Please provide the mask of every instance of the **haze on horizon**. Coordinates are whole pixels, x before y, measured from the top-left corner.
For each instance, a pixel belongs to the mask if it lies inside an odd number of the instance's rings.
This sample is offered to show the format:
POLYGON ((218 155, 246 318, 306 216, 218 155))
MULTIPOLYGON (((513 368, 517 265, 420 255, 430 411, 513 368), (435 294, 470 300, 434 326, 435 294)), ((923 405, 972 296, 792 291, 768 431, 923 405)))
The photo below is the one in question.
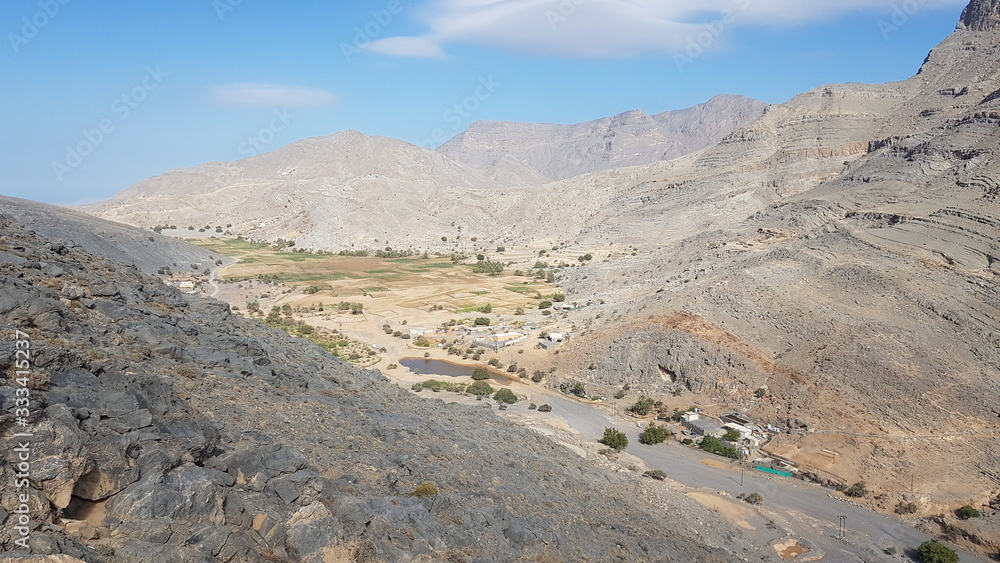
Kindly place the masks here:
POLYGON ((695 105, 723 93, 741 94, 776 104, 825 83, 897 81, 913 75, 927 51, 951 32, 964 0, 852 1, 835 4, 779 0, 752 2, 745 0, 630 2, 622 0, 554 0, 540 5, 526 0, 387 0, 344 6, 309 1, 293 8, 277 2, 245 3, 238 0, 188 0, 167 5, 88 5, 67 0, 15 0, 0 6, 6 41, 0 60, 6 79, 0 95, 9 115, 0 160, 7 175, 2 194, 52 203, 69 204, 102 200, 148 177, 173 169, 216 160, 233 160, 274 149, 299 139, 353 129, 434 147, 480 120, 575 123, 639 109, 651 114, 695 105))

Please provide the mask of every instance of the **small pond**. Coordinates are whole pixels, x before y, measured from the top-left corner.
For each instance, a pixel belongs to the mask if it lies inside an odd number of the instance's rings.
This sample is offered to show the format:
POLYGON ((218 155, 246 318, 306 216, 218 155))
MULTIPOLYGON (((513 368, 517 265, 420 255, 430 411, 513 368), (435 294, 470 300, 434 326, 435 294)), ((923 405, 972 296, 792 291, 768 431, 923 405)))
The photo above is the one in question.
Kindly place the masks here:
MULTIPOLYGON (((399 361, 400 365, 407 368, 412 372, 424 375, 428 375, 454 377, 471 377, 476 367, 482 367, 455 364, 447 361, 422 358, 404 358, 399 361)), ((490 373, 491 379, 498 380, 506 380, 510 378, 503 374, 499 373, 490 368, 490 373)))

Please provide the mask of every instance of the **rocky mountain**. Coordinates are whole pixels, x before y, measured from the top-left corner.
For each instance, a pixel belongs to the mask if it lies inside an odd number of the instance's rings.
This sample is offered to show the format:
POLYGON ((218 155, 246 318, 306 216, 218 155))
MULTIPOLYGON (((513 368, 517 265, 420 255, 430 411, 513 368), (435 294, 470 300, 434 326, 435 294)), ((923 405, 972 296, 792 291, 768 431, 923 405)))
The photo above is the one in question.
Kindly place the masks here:
POLYGON ((0 342, 7 377, 0 386, 0 426, 5 452, 26 451, 28 470, 14 466, 7 455, 0 464, 0 545, 13 556, 17 539, 29 536, 33 555, 63 556, 49 560, 101 562, 456 561, 737 561, 748 546, 734 527, 678 492, 597 468, 561 446, 495 416, 487 402, 473 408, 421 398, 392 385, 378 372, 357 370, 309 343, 232 315, 226 304, 183 294, 123 264, 88 253, 75 243, 49 240, 6 218, 0 221, 0 322, 7 337, 0 342), (15 350, 26 350, 29 376, 23 383, 13 378, 15 350))
MULTIPOLYGON (((392 139, 365 136, 355 131, 301 141, 269 153, 230 163, 211 163, 189 169, 171 171, 137 184, 107 201, 84 208, 85 212, 136 226, 217 224, 223 216, 233 232, 259 240, 292 239, 305 247, 337 250, 357 246, 381 246, 386 240, 401 248, 448 249, 440 240, 443 235, 453 241, 482 225, 482 218, 501 217, 552 179, 580 172, 656 162, 703 147, 759 116, 765 104, 737 96, 720 96, 703 105, 650 117, 639 111, 576 126, 480 123, 436 152, 392 139), (520 147, 515 151, 480 150, 485 142, 494 147, 502 136, 504 146, 520 147)), ((502 244, 513 239, 480 231, 477 238, 502 244)))
POLYGON ((714 144, 733 131, 753 122, 762 115, 767 104, 743 96, 720 95, 703 104, 682 110, 670 111, 650 116, 640 110, 634 110, 611 117, 573 125, 537 124, 480 121, 439 147, 437 151, 457 161, 481 168, 491 168, 510 159, 522 163, 549 180, 560 180, 602 170, 648 164, 680 157, 714 144))
POLYGON ((98 218, 87 214, 55 206, 4 196, 0 196, 0 213, 11 220, 30 227, 44 238, 73 241, 85 250, 109 259, 135 266, 145 273, 153 273, 165 266, 176 272, 188 270, 194 265, 197 270, 213 267, 217 260, 230 261, 225 257, 216 255, 203 249, 157 233, 98 218))
POLYGON ((1000 195, 1000 101, 1000 35, 990 23, 998 15, 996 4, 974 1, 966 11, 966 23, 932 52, 918 74, 905 82, 881 86, 851 85, 824 87, 769 110, 764 118, 689 158, 635 171, 631 187, 579 205, 599 209, 579 236, 580 246, 598 248, 620 239, 641 246, 639 232, 663 245, 647 252, 572 272, 564 281, 570 295, 596 296, 616 304, 593 310, 604 317, 559 358, 578 360, 576 376, 615 389, 625 383, 660 392, 692 392, 803 433, 783 446, 781 452, 843 476, 894 489, 902 473, 916 476, 908 499, 929 507, 992 498, 1000 482, 996 413, 1000 411, 1000 195), (854 459, 823 460, 822 450, 856 452, 854 459))
POLYGON ((179 226, 232 223, 231 231, 257 239, 273 240, 279 237, 298 241, 300 246, 316 248, 346 248, 392 237, 403 242, 426 244, 456 230, 452 224, 468 215, 482 215, 492 193, 512 183, 537 183, 540 179, 516 165, 509 174, 495 169, 489 173, 459 163, 433 151, 393 139, 366 136, 353 130, 326 137, 307 139, 268 153, 231 163, 210 163, 189 169, 171 171, 138 184, 104 202, 85 208, 87 212, 112 220, 139 226, 170 224, 179 226))

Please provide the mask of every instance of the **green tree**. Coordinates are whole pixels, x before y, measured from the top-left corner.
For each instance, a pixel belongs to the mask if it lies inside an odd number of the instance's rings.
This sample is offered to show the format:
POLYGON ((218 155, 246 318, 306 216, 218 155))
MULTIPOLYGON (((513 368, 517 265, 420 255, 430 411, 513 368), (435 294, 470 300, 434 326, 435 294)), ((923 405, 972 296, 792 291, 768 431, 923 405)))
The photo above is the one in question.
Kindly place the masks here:
POLYGON ((549 412, 553 411, 551 406, 547 404, 543 404, 538 407, 538 412, 549 412))
POLYGON ((557 293, 552 296, 552 301, 555 302, 565 302, 566 298, 565 294, 559 293, 557 293))
POLYGON ((547 309, 552 307, 553 303, 551 300, 544 300, 539 303, 538 309, 547 309))
POLYGON ((668 430, 662 427, 651 424, 640 435, 640 442, 649 445, 654 445, 662 443, 669 437, 670 433, 668 430))
POLYGON ((718 439, 712 436, 705 436, 700 443, 700 448, 705 451, 713 454, 725 457, 736 458, 738 454, 734 448, 727 447, 718 439))
POLYGON ((474 324, 476 326, 490 326, 491 322, 490 319, 483 317, 479 317, 475 319, 474 324))
POLYGON ((426 348, 430 347, 433 343, 425 336, 421 335, 416 338, 413 343, 416 346, 426 348))
POLYGON ((729 428, 726 433, 723 437, 723 440, 731 442, 739 442, 742 438, 742 434, 736 430, 729 428))
POLYGON ((473 370, 472 378, 477 381, 488 380, 490 375, 489 372, 486 368, 482 367, 478 367, 473 370))
POLYGON ((481 396, 487 396, 493 394, 494 392, 493 388, 485 381, 476 381, 467 388, 466 392, 474 395, 481 396))
POLYGON ((493 310, 493 308, 491 304, 486 304, 478 309, 480 313, 490 314, 493 310))
POLYGON ((578 397, 585 397, 586 393, 585 385, 581 382, 576 382, 570 389, 570 393, 578 397))
POLYGON ((646 416, 651 412, 655 404, 655 401, 649 397, 641 396, 638 401, 628 408, 628 412, 640 416, 646 416))
POLYGON ((497 402, 503 404, 512 404, 517 402, 518 400, 517 396, 510 390, 506 388, 503 388, 496 392, 493 398, 497 402))
POLYGON ((609 428, 605 429, 601 442, 605 445, 616 450, 622 450, 628 446, 628 438, 624 433, 614 428, 609 428))
POLYGON ((923 563, 960 563, 960 559, 955 551, 940 543, 936 540, 930 540, 921 544, 917 550, 919 559, 923 563))

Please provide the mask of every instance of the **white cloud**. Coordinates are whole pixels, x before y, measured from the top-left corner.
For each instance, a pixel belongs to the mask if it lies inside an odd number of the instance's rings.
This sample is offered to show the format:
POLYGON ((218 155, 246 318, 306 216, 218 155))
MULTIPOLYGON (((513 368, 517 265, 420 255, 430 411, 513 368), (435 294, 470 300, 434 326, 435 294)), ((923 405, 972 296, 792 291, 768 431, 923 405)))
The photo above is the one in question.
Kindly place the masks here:
POLYGON ((338 101, 337 95, 331 92, 315 89, 269 84, 243 83, 213 86, 210 90, 210 95, 215 102, 224 105, 291 106, 295 107, 332 105, 338 101))
POLYGON ((874 24, 895 8, 917 5, 924 9, 965 5, 968 0, 842 0, 835 2, 812 0, 429 0, 421 12, 430 32, 418 37, 393 37, 374 42, 369 49, 389 55, 417 57, 442 57, 447 44, 477 45, 524 53, 582 58, 619 58, 648 53, 667 53, 684 51, 699 34, 704 40, 706 30, 714 34, 710 49, 729 26, 756 26, 795 25, 855 12, 866 12, 874 24))
POLYGON ((364 48, 374 52, 401 57, 434 58, 444 58, 444 52, 440 44, 430 37, 391 37, 373 42, 364 48))

